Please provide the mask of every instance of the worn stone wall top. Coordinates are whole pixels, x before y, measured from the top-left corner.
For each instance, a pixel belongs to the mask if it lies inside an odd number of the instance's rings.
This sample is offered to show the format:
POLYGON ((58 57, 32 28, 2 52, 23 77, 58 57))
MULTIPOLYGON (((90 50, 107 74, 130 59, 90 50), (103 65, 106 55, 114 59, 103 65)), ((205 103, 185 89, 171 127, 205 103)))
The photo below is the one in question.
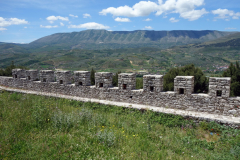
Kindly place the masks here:
POLYGON ((19 78, 17 79, 21 78, 25 78, 25 70, 21 69, 12 69, 12 74, 13 78, 19 78))
POLYGON ((38 70, 27 70, 25 71, 27 80, 31 81, 35 81, 39 80, 39 74, 38 70))
POLYGON ((40 81, 43 82, 54 82, 55 81, 54 72, 55 71, 49 70, 40 70, 39 75, 40 77, 40 81))
POLYGON ((174 91, 180 94, 184 94, 189 95, 193 93, 194 91, 194 76, 176 76, 174 79, 174 91))
POLYGON ((152 92, 159 92, 163 91, 163 75, 144 75, 143 78, 143 90, 149 92, 149 91, 152 92))
POLYGON ((134 73, 120 73, 122 74, 118 74, 118 86, 120 90, 131 90, 136 88, 136 74, 134 73))
POLYGON ((71 84, 73 81, 71 71, 55 71, 56 82, 60 84, 66 84, 64 85, 68 84, 71 84))
POLYGON ((214 97, 218 97, 227 98, 230 96, 230 92, 231 78, 229 77, 210 77, 209 80, 209 95, 214 97))
POLYGON ((107 88, 112 87, 112 78, 113 74, 109 72, 98 72, 96 73, 95 74, 95 84, 96 88, 107 88))
POLYGON ((88 71, 74 71, 74 81, 76 86, 90 86, 91 84, 90 76, 90 72, 88 71))

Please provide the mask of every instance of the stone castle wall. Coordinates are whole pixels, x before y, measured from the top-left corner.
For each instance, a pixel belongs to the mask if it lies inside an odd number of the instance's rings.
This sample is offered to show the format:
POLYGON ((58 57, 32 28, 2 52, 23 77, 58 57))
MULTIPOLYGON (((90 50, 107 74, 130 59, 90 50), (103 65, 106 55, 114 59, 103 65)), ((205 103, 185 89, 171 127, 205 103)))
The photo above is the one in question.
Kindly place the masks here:
POLYGON ((221 115, 240 117, 240 97, 229 97, 230 93, 230 88, 231 78, 221 78, 211 77, 209 80, 209 94, 204 94, 202 93, 198 94, 194 93, 194 76, 177 76, 174 80, 174 91, 163 92, 163 75, 145 75, 143 78, 143 89, 135 90, 136 82, 136 75, 131 73, 125 73, 119 74, 118 87, 112 87, 112 73, 106 72, 100 72, 95 74, 95 78, 96 80, 95 85, 91 86, 90 79, 90 72, 84 71, 77 71, 71 76, 71 72, 61 71, 56 72, 48 70, 43 70, 38 73, 34 70, 25 71, 13 69, 13 77, 0 77, 0 85, 8 87, 44 92, 76 96, 87 98, 93 98, 114 101, 148 105, 159 107, 174 108, 178 109, 216 114, 221 115), (41 81, 35 81, 39 79, 41 81))

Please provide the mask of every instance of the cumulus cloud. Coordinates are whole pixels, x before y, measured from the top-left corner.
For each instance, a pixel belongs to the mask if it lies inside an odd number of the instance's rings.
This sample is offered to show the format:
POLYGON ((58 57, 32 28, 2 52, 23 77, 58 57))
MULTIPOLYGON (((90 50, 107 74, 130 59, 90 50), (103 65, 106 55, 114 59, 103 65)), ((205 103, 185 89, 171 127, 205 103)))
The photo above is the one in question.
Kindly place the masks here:
POLYGON ((158 2, 145 1, 141 1, 130 7, 126 5, 115 8, 116 7, 110 7, 102 10, 99 14, 102 15, 112 14, 114 16, 121 16, 134 17, 147 16, 152 13, 154 13, 158 16, 164 13, 166 14, 175 13, 179 13, 181 18, 187 19, 190 21, 196 20, 204 15, 208 13, 204 8, 200 9, 201 10, 196 10, 196 8, 204 5, 204 0, 166 0, 164 4, 162 0, 158 0, 158 2))
POLYGON ((218 19, 223 19, 228 20, 231 16, 233 20, 234 19, 239 19, 240 15, 240 12, 235 13, 234 11, 226 9, 222 9, 220 8, 216 10, 212 10, 212 12, 214 15, 218 15, 218 17, 214 17, 218 19))
POLYGON ((41 28, 49 28, 47 29, 53 28, 57 28, 59 26, 57 25, 53 25, 55 26, 48 25, 46 26, 40 25, 41 28))
POLYGON ((150 26, 145 26, 144 30, 145 29, 154 29, 150 26))
POLYGON ((186 12, 180 13, 180 16, 185 19, 188 19, 189 21, 193 21, 198 19, 203 16, 203 15, 209 13, 204 9, 200 10, 194 10, 186 12))
POLYGON ((85 13, 84 15, 83 13, 83 18, 91 18, 91 15, 87 13, 85 13))
POLYGON ((2 29, 3 30, 7 30, 5 29, 7 28, 3 29, 3 27, 12 26, 10 25, 15 25, 28 24, 28 21, 24 20, 26 19, 11 18, 6 18, 0 17, 0 26, 2 29))
POLYGON ((120 22, 131 22, 129 18, 122 18, 118 17, 114 19, 115 21, 120 22))
POLYGON ((180 21, 179 20, 174 18, 174 17, 173 17, 168 20, 172 22, 172 23, 180 21))
POLYGON ((68 17, 54 16, 50 16, 45 19, 47 20, 51 23, 54 23, 54 21, 59 20, 65 21, 69 21, 68 17))
POLYGON ((111 28, 109 26, 105 26, 105 25, 94 22, 89 22, 87 23, 86 23, 78 25, 69 25, 68 28, 79 28, 94 29, 106 29, 111 28))
POLYGON ((78 16, 77 15, 69 14, 69 16, 76 18, 78 18, 78 16))
POLYGON ((61 21, 60 24, 61 26, 65 26, 64 25, 61 21))
POLYGON ((145 21, 151 21, 153 19, 148 18, 146 19, 143 20, 145 21))
POLYGON ((111 7, 104 9, 100 12, 98 13, 101 15, 107 15, 109 13, 115 16, 123 16, 132 17, 147 16, 151 13, 158 10, 158 6, 159 5, 154 2, 148 1, 139 1, 141 2, 137 3, 132 7, 126 6, 128 5, 117 7, 118 8, 111 7))

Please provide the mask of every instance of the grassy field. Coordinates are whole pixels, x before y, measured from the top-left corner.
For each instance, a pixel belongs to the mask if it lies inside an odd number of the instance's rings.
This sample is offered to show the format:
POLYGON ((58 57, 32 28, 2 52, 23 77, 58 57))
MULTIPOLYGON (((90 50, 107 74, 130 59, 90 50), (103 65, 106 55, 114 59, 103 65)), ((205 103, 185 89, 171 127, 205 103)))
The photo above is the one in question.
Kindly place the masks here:
POLYGON ((196 126, 191 120, 186 120, 179 116, 170 115, 143 110, 137 110, 124 108, 113 106, 108 106, 95 103, 86 103, 63 99, 32 95, 12 93, 1 91, 0 96, 0 159, 175 159, 199 159, 219 160, 221 159, 232 160, 240 158, 240 131, 224 127, 213 122, 209 123, 203 122, 196 126))

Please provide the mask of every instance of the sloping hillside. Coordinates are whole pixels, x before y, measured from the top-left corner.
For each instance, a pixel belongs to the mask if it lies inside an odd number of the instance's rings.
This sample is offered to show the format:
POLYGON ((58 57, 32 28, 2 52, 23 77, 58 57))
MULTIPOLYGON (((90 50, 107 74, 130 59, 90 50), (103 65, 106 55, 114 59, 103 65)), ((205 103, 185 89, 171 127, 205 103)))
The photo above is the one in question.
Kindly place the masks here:
POLYGON ((173 46, 194 43, 199 43, 216 39, 233 33, 229 32, 211 31, 210 30, 200 31, 179 30, 173 31, 147 31, 143 30, 131 31, 117 31, 95 30, 86 30, 86 31, 67 33, 58 33, 41 38, 25 46, 29 48, 41 51, 59 49, 104 49, 127 48, 149 47, 166 48, 173 46))

